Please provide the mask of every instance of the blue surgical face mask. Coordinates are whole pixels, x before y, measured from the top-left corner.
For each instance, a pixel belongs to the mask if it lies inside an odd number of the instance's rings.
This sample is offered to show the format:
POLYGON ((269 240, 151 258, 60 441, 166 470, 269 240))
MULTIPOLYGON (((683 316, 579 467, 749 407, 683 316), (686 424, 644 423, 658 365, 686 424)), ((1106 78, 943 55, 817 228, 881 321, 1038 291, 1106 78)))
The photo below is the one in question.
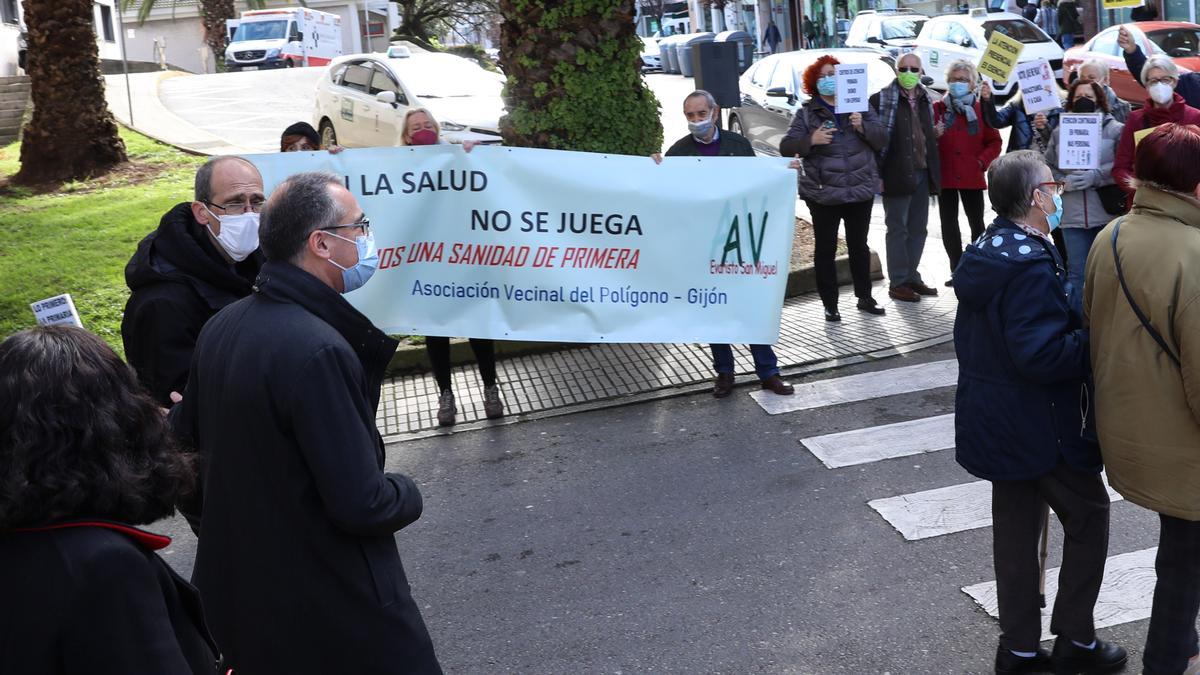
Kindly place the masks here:
POLYGON ((1053 193, 1052 198, 1055 209, 1052 213, 1046 213, 1047 223, 1049 231, 1052 232, 1060 226, 1061 220, 1064 210, 1063 204, 1061 196, 1053 193))
POLYGON ((352 267, 344 267, 329 258, 330 263, 342 270, 344 285, 344 293, 349 293, 365 285, 375 272, 378 267, 379 259, 373 232, 357 236, 353 241, 329 231, 325 232, 331 236, 356 245, 358 257, 358 261, 352 267))
POLYGON ((819 78, 817 84, 818 92, 824 96, 832 96, 836 94, 836 77, 832 75, 819 78))
POLYGON ((968 95, 971 91, 969 83, 959 82, 951 82, 949 85, 949 93, 954 98, 960 98, 968 95))

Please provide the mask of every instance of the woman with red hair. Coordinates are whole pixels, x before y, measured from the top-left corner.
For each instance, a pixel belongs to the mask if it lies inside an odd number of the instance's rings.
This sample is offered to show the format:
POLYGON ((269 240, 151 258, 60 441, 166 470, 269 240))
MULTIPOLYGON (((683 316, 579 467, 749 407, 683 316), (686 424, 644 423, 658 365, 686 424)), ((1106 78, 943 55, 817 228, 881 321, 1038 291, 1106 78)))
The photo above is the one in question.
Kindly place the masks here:
POLYGON ((885 313, 871 296, 870 254, 867 244, 867 233, 879 175, 875 154, 887 144, 886 132, 871 109, 861 113, 837 114, 835 108, 837 59, 827 55, 819 58, 803 72, 803 89, 811 97, 797 112, 780 146, 781 156, 800 158, 799 192, 811 212, 815 239, 814 262, 818 292, 824 304, 826 321, 839 321, 837 277, 835 259, 839 223, 845 221, 846 238, 857 306, 862 311, 878 315, 885 313))
POLYGON ((1084 289, 1084 308, 1090 327, 1098 435, 1109 482, 1125 499, 1160 514, 1160 537, 1155 566, 1157 577, 1143 662, 1146 675, 1190 673, 1200 669, 1196 623, 1200 599, 1200 421, 1200 277, 1196 272, 1200 246, 1200 127, 1167 122, 1139 142, 1133 166, 1135 192, 1130 213, 1104 227, 1088 256, 1084 289))

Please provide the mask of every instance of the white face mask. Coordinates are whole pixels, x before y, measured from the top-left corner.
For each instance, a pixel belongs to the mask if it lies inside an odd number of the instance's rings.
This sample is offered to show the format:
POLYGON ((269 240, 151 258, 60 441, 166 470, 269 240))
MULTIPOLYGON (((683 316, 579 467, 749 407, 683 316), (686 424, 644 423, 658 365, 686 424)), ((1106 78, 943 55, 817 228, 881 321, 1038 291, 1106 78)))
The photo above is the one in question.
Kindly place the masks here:
MULTIPOLYGON (((255 250, 259 247, 259 222, 260 214, 250 211, 243 214, 220 217, 215 214, 205 206, 205 210, 220 223, 220 234, 212 234, 224 250, 236 263, 244 260, 255 250)), ((206 225, 210 233, 214 233, 210 225, 206 225)))
POLYGON ((1163 83, 1157 83, 1150 86, 1148 91, 1152 100, 1161 105, 1165 105, 1173 100, 1174 89, 1170 85, 1163 83))

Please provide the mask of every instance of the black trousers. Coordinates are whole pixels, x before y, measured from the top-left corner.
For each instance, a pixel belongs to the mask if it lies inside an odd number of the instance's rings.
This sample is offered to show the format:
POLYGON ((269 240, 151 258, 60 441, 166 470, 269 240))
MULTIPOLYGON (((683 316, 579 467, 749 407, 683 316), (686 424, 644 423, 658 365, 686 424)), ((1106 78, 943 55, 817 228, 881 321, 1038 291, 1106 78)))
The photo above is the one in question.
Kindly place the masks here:
POLYGON ((1145 675, 1178 675, 1186 668, 1188 660, 1197 653, 1198 635, 1195 627, 1200 604, 1200 523, 1160 514, 1161 525, 1159 546, 1155 566, 1157 578, 1147 639, 1143 659, 1145 675))
POLYGON ((1041 625, 1038 558, 1042 521, 1047 505, 1058 516, 1065 533, 1062 564, 1051 624, 1052 633, 1086 644, 1093 640, 1095 633, 1093 612, 1102 581, 1108 547, 1110 499, 1099 474, 1076 471, 1061 462, 1053 471, 1036 479, 1020 481, 994 481, 992 497, 994 556, 1002 647, 1017 651, 1036 651, 1040 643, 1041 625))
POLYGON ((943 244, 949 259, 951 272, 955 270, 963 252, 963 245, 959 223, 959 204, 960 198, 967 216, 972 242, 979 238, 984 230, 984 207, 983 190, 961 189, 946 188, 942 190, 939 197, 939 212, 943 244))
POLYGON ((845 234, 855 295, 860 298, 871 298, 870 255, 867 239, 873 200, 862 202, 829 206, 806 201, 813 220, 814 240, 814 265, 818 293, 826 307, 836 308, 838 301, 838 284, 835 260, 836 254, 838 227, 840 222, 845 222, 845 234))
MULTIPOLYGON (((451 371, 450 338, 446 337, 430 336, 425 338, 427 350, 436 381, 441 392, 451 391, 451 371)), ((470 338, 470 344, 476 357, 481 379, 486 387, 496 384, 496 365, 494 341, 489 339, 482 339, 470 338)))

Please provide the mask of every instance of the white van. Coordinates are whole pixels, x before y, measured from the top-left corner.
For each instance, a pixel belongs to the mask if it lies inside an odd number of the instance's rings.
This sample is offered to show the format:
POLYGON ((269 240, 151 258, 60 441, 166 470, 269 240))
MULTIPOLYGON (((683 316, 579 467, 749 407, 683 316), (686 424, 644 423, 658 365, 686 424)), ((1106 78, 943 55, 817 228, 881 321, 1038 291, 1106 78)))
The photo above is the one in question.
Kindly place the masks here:
POLYGON ((334 14, 303 8, 243 11, 240 19, 229 21, 229 28, 234 29, 225 54, 227 71, 252 70, 306 66, 325 66, 342 53, 341 17, 334 14))

